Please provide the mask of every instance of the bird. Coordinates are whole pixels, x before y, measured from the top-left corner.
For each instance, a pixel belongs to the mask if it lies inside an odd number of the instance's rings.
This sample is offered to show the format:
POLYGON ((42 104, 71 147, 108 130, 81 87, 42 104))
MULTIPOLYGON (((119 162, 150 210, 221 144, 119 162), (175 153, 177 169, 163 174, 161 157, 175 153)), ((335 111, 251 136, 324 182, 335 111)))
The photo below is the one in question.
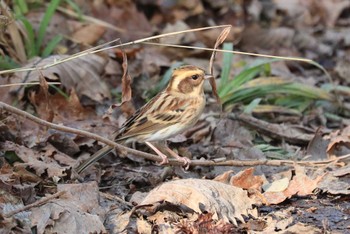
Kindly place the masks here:
MULTIPOLYGON (((112 139, 116 142, 125 144, 136 141, 144 143, 152 149, 155 153, 163 159, 160 164, 164 164, 168 163, 167 156, 158 149, 152 142, 164 141, 181 133, 193 126, 198 120, 204 109, 206 102, 204 91, 204 81, 214 76, 206 74, 204 70, 196 66, 190 65, 183 65, 173 70, 170 80, 166 88, 155 96, 126 120, 119 130, 112 134, 112 139)), ((115 148, 107 145, 95 153, 86 161, 77 167, 76 171, 80 173, 95 162, 103 157, 115 148)), ((184 162, 184 166, 189 164, 189 159, 180 156, 165 145, 165 150, 172 156, 184 162)))

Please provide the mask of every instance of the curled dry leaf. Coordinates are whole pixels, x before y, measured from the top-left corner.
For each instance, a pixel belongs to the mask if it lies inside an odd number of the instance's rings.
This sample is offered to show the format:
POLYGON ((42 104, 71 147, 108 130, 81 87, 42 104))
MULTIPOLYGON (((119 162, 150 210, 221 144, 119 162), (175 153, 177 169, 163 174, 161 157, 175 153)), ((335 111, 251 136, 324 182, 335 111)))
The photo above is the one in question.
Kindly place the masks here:
POLYGON ((122 66, 123 70, 122 83, 122 103, 126 102, 131 100, 132 95, 131 84, 131 78, 128 72, 128 64, 126 52, 122 51, 123 61, 122 66))
MULTIPOLYGON (((220 104, 220 98, 217 92, 217 89, 215 79, 213 72, 213 63, 215 58, 216 52, 217 51, 213 51, 213 52, 210 59, 209 66, 209 71, 212 76, 213 74, 213 77, 209 79, 210 84, 212 87, 212 91, 218 103, 220 104)), ((227 37, 230 32, 231 28, 231 26, 227 27, 225 27, 220 34, 217 39, 213 49, 217 49, 219 45, 223 43, 227 37)))
MULTIPOLYGON (((106 84, 101 81, 100 77, 108 60, 94 54, 90 54, 87 56, 79 57, 57 65, 41 70, 42 75, 51 81, 61 81, 63 87, 69 90, 75 89, 79 98, 86 96, 95 101, 100 102, 106 98, 110 98, 110 92, 106 84)), ((38 68, 52 64, 60 60, 68 58, 70 56, 62 55, 54 55, 43 59, 37 58, 35 59, 25 66, 25 68, 38 67, 38 68)), ((26 82, 26 83, 39 81, 39 74, 35 71, 30 72, 17 72, 15 74, 18 79, 11 79, 13 83, 26 82)), ((23 97, 23 87, 18 90, 18 87, 11 90, 13 91, 19 91, 20 97, 23 97)))
POLYGON ((205 211, 213 214, 213 220, 222 220, 226 222, 230 222, 237 224, 236 219, 244 222, 242 215, 254 215, 254 211, 252 208, 253 201, 248 197, 247 192, 242 189, 222 183, 216 181, 196 179, 183 179, 165 183, 154 189, 149 193, 139 206, 149 212, 148 221, 155 220, 162 223, 156 223, 159 225, 165 224, 165 219, 169 220, 170 214, 165 215, 164 209, 170 211, 170 213, 174 213, 174 205, 177 209, 189 214, 189 215, 195 212, 200 214, 205 211), (169 205, 168 209, 163 207, 163 212, 156 212, 159 201, 169 205), (159 216, 165 216, 160 218, 159 216))

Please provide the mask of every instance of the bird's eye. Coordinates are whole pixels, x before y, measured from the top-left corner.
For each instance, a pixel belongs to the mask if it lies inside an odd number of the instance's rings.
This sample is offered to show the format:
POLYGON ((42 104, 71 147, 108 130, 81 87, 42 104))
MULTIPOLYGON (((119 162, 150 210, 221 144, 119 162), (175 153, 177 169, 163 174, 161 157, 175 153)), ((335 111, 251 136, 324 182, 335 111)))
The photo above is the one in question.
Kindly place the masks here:
POLYGON ((191 77, 193 80, 197 80, 199 77, 199 75, 192 75, 192 77, 191 77))

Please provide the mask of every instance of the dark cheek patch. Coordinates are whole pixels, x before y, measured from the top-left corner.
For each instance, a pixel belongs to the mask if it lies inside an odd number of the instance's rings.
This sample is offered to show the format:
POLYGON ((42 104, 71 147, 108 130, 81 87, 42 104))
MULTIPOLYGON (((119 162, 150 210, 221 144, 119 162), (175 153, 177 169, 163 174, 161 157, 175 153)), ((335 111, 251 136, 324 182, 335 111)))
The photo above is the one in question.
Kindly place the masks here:
POLYGON ((183 80, 179 83, 178 87, 179 91, 183 93, 188 93, 192 92, 193 88, 188 80, 183 80))

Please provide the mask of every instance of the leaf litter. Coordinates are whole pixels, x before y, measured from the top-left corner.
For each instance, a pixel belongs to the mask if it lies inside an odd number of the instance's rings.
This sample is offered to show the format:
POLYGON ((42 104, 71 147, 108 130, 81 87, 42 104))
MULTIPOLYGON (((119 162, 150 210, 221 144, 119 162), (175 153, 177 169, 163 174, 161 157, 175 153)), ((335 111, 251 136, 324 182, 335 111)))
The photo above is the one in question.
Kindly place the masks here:
MULTIPOLYGON (((0 200, 1 211, 15 210, 33 203, 39 198, 65 190, 65 194, 36 207, 27 209, 11 217, 1 218, 2 230, 27 231, 35 227, 38 233, 83 231, 90 232, 123 232, 125 227, 135 231, 137 227, 147 233, 153 230, 168 232, 174 230, 194 233, 199 230, 213 230, 217 233, 247 232, 256 233, 292 232, 317 233, 331 230, 345 232, 349 227, 346 222, 350 208, 346 197, 349 193, 349 178, 348 161, 331 161, 321 167, 311 168, 296 165, 292 168, 288 167, 257 166, 255 170, 235 167, 213 166, 207 167, 197 166, 184 173, 180 168, 161 168, 144 161, 136 162, 126 158, 117 158, 111 155, 86 173, 79 181, 70 179, 77 160, 90 155, 100 147, 98 143, 84 137, 41 128, 1 110, 0 115, 1 164, 0 190, 9 200, 0 200), (137 212, 127 203, 136 192, 142 192, 147 198, 143 201, 138 200, 137 212), (180 198, 186 191, 192 191, 194 200, 180 198), (229 191, 228 196, 239 194, 234 200, 226 199, 220 194, 229 191), (147 211, 144 219, 135 214, 141 210, 147 211), (246 215, 254 203, 256 210, 253 215, 246 215), (245 207, 233 214, 229 213, 241 206, 245 207), (29 216, 33 223, 25 223, 29 216), (159 186, 160 181, 171 181, 159 186)), ((270 1, 279 11, 280 18, 302 15, 286 26, 270 8, 258 1, 252 1, 245 5, 237 3, 235 9, 222 1, 196 4, 176 3, 168 5, 158 2, 137 1, 137 3, 110 3, 110 9, 105 4, 87 5, 93 14, 126 29, 134 29, 129 35, 100 25, 89 28, 97 32, 95 37, 79 39, 81 43, 92 44, 102 38, 107 40, 119 36, 127 40, 152 34, 166 25, 179 25, 191 29, 201 20, 197 17, 204 13, 218 22, 227 23, 247 17, 235 13, 238 8, 258 20, 262 14, 278 27, 263 30, 260 24, 234 26, 231 32, 222 32, 229 38, 244 29, 243 36, 236 46, 266 53, 318 58, 330 69, 340 62, 346 41, 335 37, 332 27, 338 26, 340 37, 344 37, 345 27, 340 24, 346 21, 344 13, 349 7, 346 1, 328 3, 309 1, 301 7, 300 2, 270 1), (330 64, 324 57, 333 51, 335 64, 330 64), (311 25, 324 29, 317 32, 308 30, 311 25), (213 12, 221 12, 220 21, 213 16, 213 12), (313 6, 319 7, 320 12, 313 12, 313 6), (172 14, 165 16, 161 13, 170 10, 172 14), (145 12, 143 7, 150 7, 153 11, 145 12), (248 38, 253 31, 254 37, 248 38)), ((98 133, 106 137, 110 136, 122 123, 129 110, 115 110, 110 118, 101 118, 101 113, 112 103, 129 100, 133 89, 134 106, 140 106, 146 96, 143 92, 151 86, 150 77, 155 84, 176 58, 200 65, 210 56, 198 51, 188 52, 181 50, 157 50, 146 48, 125 48, 129 61, 108 58, 110 66, 106 68, 107 56, 89 55, 50 68, 26 73, 16 73, 17 78, 10 79, 9 83, 40 81, 42 85, 10 90, 18 94, 19 107, 46 120, 98 133), (52 92, 52 86, 47 84, 43 78, 47 81, 60 81, 60 87, 66 93, 52 92), (117 91, 111 95, 108 85, 113 85, 117 91), (127 77, 127 73, 132 74, 132 81, 127 77)), ((331 160, 348 153, 348 139, 346 121, 348 117, 346 111, 330 116, 331 108, 319 101, 317 110, 310 104, 291 119, 288 109, 264 108, 264 112, 252 111, 250 116, 230 116, 218 122, 218 111, 212 107, 210 98, 206 113, 215 112, 211 117, 206 117, 180 139, 171 142, 186 151, 192 158, 200 160, 224 160, 228 159, 267 160, 273 155, 265 150, 275 144, 280 150, 273 154, 283 159, 289 155, 294 155, 293 160, 331 160), (315 132, 321 124, 325 129, 320 133, 315 132), (257 149, 256 144, 271 146, 257 149), (302 152, 308 144, 307 153, 302 152)), ((306 79, 309 85, 318 86, 327 79, 305 65, 286 62, 283 70, 294 80, 306 79)), ((190 36, 182 35, 177 42, 194 45, 203 43, 209 46, 219 39, 217 31, 212 35, 209 31, 195 33, 190 36)), ((43 66, 65 57, 56 55, 27 65, 43 66)), ((209 67, 213 74, 220 70, 220 55, 209 67)), ((244 58, 235 54, 233 66, 239 69, 244 58)), ((1 101, 15 100, 16 96, 8 97, 9 89, 1 101)), ((211 80, 211 95, 215 96, 215 83, 211 80)), ((239 105, 232 106, 234 114, 243 108, 239 105)), ((276 104, 269 100, 264 103, 266 107, 276 104)), ((347 82, 338 69, 342 82, 347 82)), ((347 96, 340 97, 347 104, 347 96)), ((140 146, 136 145, 137 149, 146 150, 140 146)), ((87 29, 82 28, 81 35, 87 29)))

